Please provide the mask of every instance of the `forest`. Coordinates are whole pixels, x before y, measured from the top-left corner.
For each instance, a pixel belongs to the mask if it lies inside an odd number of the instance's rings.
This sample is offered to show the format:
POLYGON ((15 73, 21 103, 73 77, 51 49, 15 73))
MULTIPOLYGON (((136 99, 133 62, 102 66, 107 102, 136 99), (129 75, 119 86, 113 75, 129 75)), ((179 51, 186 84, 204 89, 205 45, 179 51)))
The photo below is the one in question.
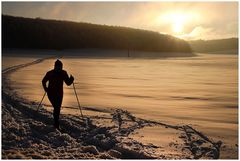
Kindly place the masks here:
POLYGON ((188 42, 178 38, 156 32, 145 30, 126 27, 101 25, 79 22, 75 22, 55 20, 48 20, 40 18, 27 18, 2 15, 2 45, 4 49, 14 48, 27 49, 52 49, 56 50, 73 49, 86 49, 90 48, 99 49, 127 50, 136 51, 161 52, 169 52, 167 53, 179 52, 191 55, 191 48, 188 42))
POLYGON ((213 53, 215 52, 220 54, 220 52, 224 52, 222 53, 227 54, 229 50, 231 53, 238 54, 238 38, 227 38, 229 39, 225 39, 209 40, 201 40, 189 41, 189 43, 191 47, 194 52, 202 52, 213 53))

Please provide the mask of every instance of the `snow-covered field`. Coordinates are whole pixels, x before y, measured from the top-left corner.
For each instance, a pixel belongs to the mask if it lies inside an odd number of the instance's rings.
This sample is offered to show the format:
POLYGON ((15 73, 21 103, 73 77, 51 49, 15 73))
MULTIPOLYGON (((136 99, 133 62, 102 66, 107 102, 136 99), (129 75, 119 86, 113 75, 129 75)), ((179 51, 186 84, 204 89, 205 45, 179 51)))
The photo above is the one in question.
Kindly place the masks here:
MULTIPOLYGON (((5 66, 3 70, 2 117, 2 158, 73 158, 77 159, 84 158, 153 158, 166 159, 189 158, 238 158, 237 119, 237 90, 232 87, 237 86, 237 76, 234 62, 237 58, 233 56, 214 56, 195 58, 189 61, 182 59, 174 60, 174 63, 178 63, 179 67, 169 67, 165 74, 160 76, 165 82, 159 83, 163 92, 159 96, 160 100, 153 99, 150 96, 160 92, 152 89, 149 93, 137 93, 136 86, 142 81, 129 81, 131 85, 128 90, 133 93, 128 93, 128 101, 121 105, 122 96, 114 93, 116 85, 101 87, 104 83, 109 84, 106 80, 98 79, 99 84, 95 83, 96 78, 95 74, 100 72, 102 76, 112 78, 109 71, 102 73, 103 67, 110 67, 108 63, 113 60, 109 60, 102 61, 101 67, 101 60, 94 60, 88 59, 80 60, 83 64, 79 70, 71 70, 70 66, 67 71, 73 71, 73 75, 87 76, 87 71, 81 71, 85 68, 91 69, 91 63, 99 67, 97 71, 89 73, 93 76, 87 79, 94 87, 98 91, 93 91, 91 95, 83 94, 91 91, 90 85, 81 86, 83 80, 76 84, 83 104, 83 112, 87 119, 82 119, 78 114, 76 109, 71 110, 75 105, 71 104, 73 96, 70 94, 72 89, 67 88, 65 94, 68 99, 64 102, 66 106, 70 104, 70 107, 65 107, 61 116, 61 132, 53 128, 51 109, 48 102, 44 102, 44 107, 38 113, 36 110, 41 94, 35 94, 42 92, 36 83, 28 81, 31 79, 35 81, 38 77, 34 76, 46 70, 47 65, 52 67, 53 59, 37 59, 30 58, 29 60, 14 66, 15 64, 5 66), (182 93, 181 97, 176 96, 171 100, 165 98, 171 95, 175 88, 175 95, 182 92, 177 91, 177 86, 173 86, 173 80, 169 79, 167 84, 166 78, 174 78, 171 74, 172 69, 179 69, 174 76, 176 78, 182 74, 188 75, 188 73, 178 73, 188 68, 181 64, 183 62, 192 66, 191 70, 193 77, 197 75, 197 71, 202 72, 195 66, 205 65, 206 77, 210 75, 208 80, 219 77, 215 82, 208 82, 211 84, 225 83, 231 86, 223 87, 222 91, 214 86, 208 85, 210 93, 203 93, 204 89, 198 93, 202 96, 206 96, 199 99, 185 96, 186 90, 182 93), (218 66, 221 66, 226 63, 221 70, 230 78, 220 78, 217 72, 218 66), (101 90, 104 89, 103 93, 97 98, 93 95, 101 90), (181 106, 170 111, 169 107, 173 107, 171 103, 181 106), (209 63, 208 58, 217 59, 215 63, 209 63), (216 102, 219 102, 219 112, 216 111, 216 102), (158 101, 162 105, 160 109, 156 109, 158 101), (105 91, 111 91, 113 95, 107 95, 105 91), (190 104, 199 108, 191 109, 190 104), (214 94, 215 90, 215 98, 206 94, 214 94), (32 71, 33 76, 25 75, 32 71), (109 99, 102 99, 107 96, 109 96, 109 99), (150 109, 145 107, 149 104, 150 109), (150 97, 143 97, 144 94, 150 97), (123 105, 128 103, 128 107, 123 105), (19 80, 21 75, 23 79, 19 80), (139 97, 130 97, 134 95, 139 97), (181 101, 184 96, 185 100, 181 101), (92 102, 90 98, 94 98, 92 102), (212 113, 215 109, 216 113, 212 113), (167 91, 170 88, 171 92, 167 91), (113 96, 120 96, 116 98, 113 96)), ((154 70, 147 65, 145 60, 140 60, 143 78, 148 78, 146 70, 154 70)), ((190 90, 203 88, 205 86, 194 86, 194 78, 192 81, 182 85, 188 85, 190 90)), ((161 63, 162 67, 166 67, 172 60, 160 61, 156 61, 150 60, 152 64, 161 63)), ((66 65, 72 62, 76 64, 79 62, 73 58, 68 58, 63 60, 66 65)), ((133 64, 129 61, 122 61, 121 67, 128 64, 137 66, 136 60, 133 64)), ((159 88, 158 83, 151 81, 146 81, 142 89, 149 83, 159 88)), ((114 82, 125 86, 123 76, 124 71, 119 71, 123 81, 114 82)), ((125 72, 131 75, 131 69, 125 72)), ((111 67, 112 71, 120 69, 111 67)), ((197 80, 200 85, 204 78, 201 80, 197 80)), ((122 91, 118 92, 126 92, 122 86, 122 91)), ((181 83, 186 83, 187 79, 181 83)), ((114 60, 115 65, 118 62, 114 60)))

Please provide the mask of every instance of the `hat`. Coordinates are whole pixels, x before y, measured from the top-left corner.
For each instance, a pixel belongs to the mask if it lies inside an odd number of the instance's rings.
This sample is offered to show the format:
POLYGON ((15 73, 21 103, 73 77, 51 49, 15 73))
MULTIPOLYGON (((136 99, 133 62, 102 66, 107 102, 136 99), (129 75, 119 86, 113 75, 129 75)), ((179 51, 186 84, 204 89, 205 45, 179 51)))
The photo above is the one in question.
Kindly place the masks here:
POLYGON ((62 63, 58 58, 55 62, 55 68, 58 67, 62 67, 64 65, 62 63))

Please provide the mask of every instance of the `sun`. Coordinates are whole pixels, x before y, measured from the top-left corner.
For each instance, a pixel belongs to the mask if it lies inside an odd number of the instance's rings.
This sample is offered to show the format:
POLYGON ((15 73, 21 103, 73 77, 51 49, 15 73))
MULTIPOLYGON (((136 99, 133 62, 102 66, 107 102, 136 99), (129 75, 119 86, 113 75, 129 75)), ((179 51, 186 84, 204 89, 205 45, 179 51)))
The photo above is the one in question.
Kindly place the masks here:
POLYGON ((178 34, 183 32, 183 26, 184 28, 183 23, 179 22, 177 22, 172 24, 172 28, 173 32, 178 33, 178 34))
POLYGON ((184 25, 186 18, 186 16, 182 14, 174 14, 169 18, 171 18, 172 28, 172 29, 174 33, 178 34, 182 33, 184 29, 184 25))
POLYGON ((168 28, 166 29, 167 33, 168 33, 178 37, 179 36, 186 34, 186 30, 189 29, 189 25, 191 25, 197 21, 200 18, 198 13, 194 12, 186 11, 170 11, 168 12, 160 14, 162 15, 157 16, 155 22, 159 25, 164 25, 168 28))

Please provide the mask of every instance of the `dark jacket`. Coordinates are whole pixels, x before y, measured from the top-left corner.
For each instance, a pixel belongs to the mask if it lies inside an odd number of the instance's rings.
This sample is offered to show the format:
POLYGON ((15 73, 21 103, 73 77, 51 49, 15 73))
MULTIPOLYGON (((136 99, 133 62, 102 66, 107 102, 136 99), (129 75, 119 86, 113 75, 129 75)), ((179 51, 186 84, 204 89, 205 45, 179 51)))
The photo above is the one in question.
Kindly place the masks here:
POLYGON ((58 71, 53 69, 53 70, 50 71, 46 73, 45 77, 43 78, 42 83, 44 89, 47 93, 50 101, 54 107, 57 106, 61 106, 63 94, 63 82, 65 82, 68 86, 72 84, 74 79, 72 76, 70 78, 65 70, 62 70, 58 71), (48 88, 46 84, 46 83, 48 82, 48 88))

